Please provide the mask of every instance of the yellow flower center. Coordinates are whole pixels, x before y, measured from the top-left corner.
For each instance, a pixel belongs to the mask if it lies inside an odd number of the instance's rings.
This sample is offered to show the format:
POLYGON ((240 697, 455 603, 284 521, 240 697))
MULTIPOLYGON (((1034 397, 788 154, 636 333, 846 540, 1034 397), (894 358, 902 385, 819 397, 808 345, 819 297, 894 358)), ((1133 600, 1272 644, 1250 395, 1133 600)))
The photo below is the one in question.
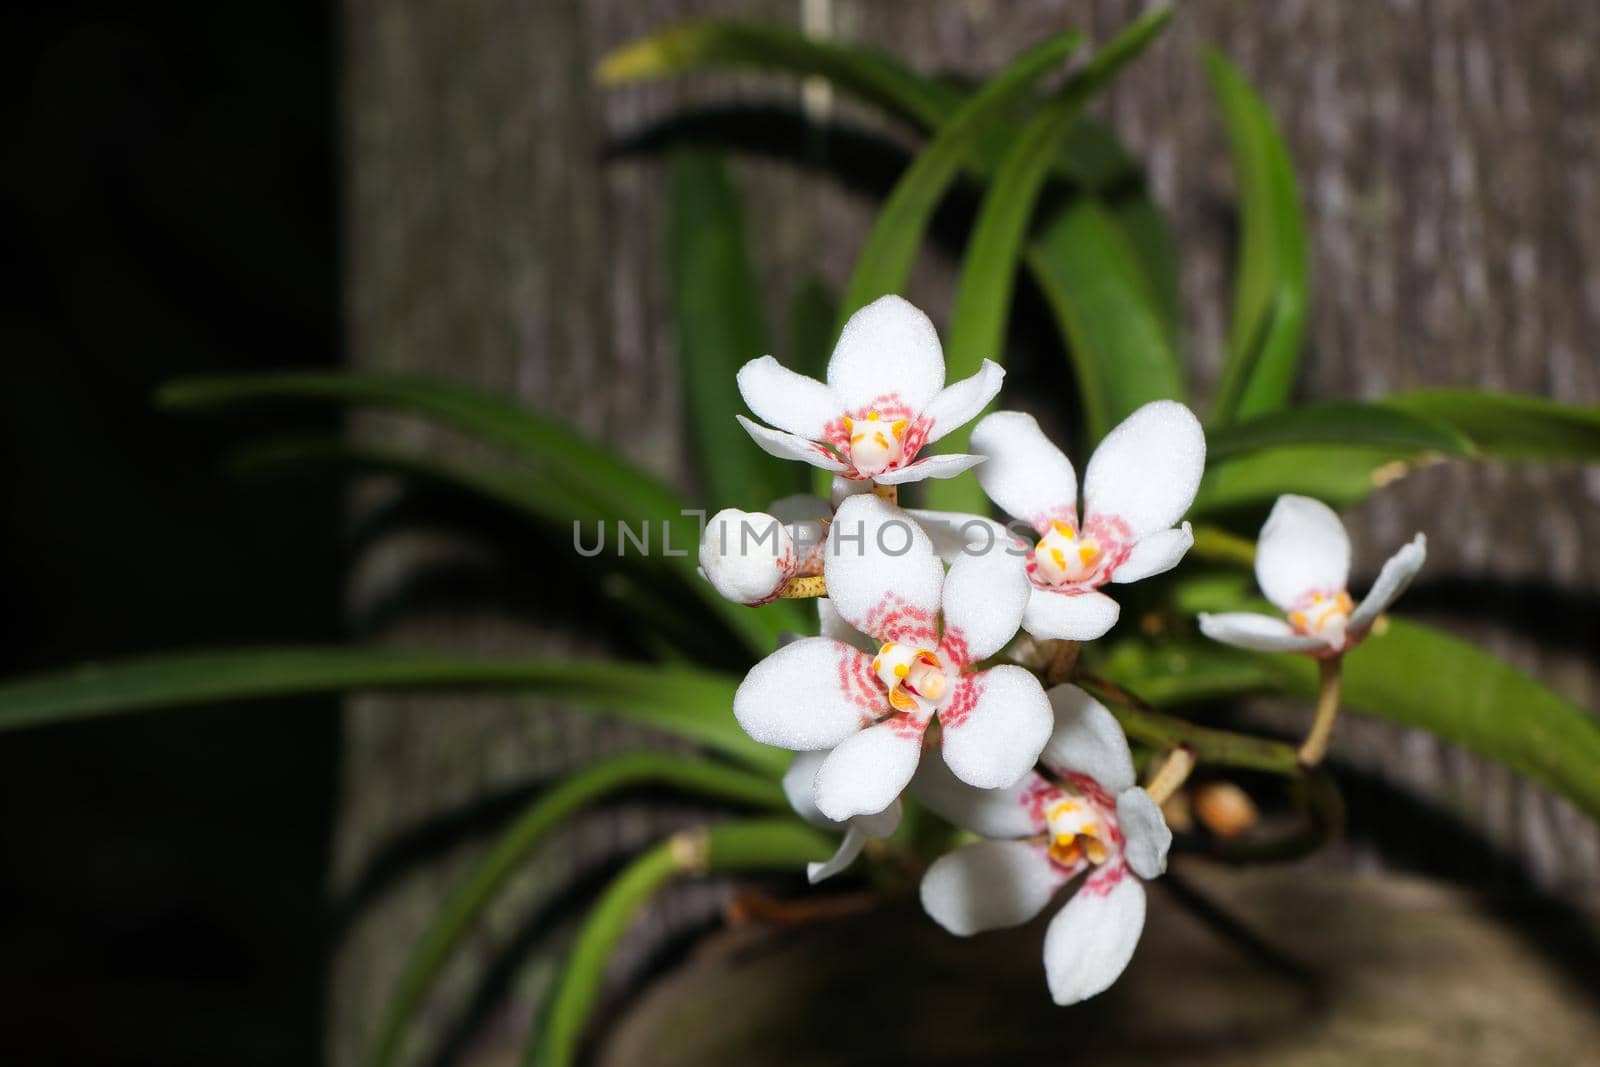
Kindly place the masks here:
POLYGON ((1351 597, 1343 590, 1334 595, 1313 594, 1302 609, 1290 612, 1289 620, 1295 629, 1304 634, 1324 637, 1335 641, 1342 638, 1354 605, 1351 597))
POLYGON ((1082 582, 1093 576, 1102 559, 1102 548, 1094 538, 1080 537, 1071 524, 1063 520, 1054 520, 1049 529, 1035 547, 1036 576, 1049 585, 1061 585, 1082 582))
POLYGON ((863 419, 844 418, 844 425, 850 436, 850 461, 859 473, 870 476, 881 473, 899 461, 903 455, 903 439, 910 421, 906 419, 884 421, 877 411, 869 411, 863 419))
POLYGON ((1104 827, 1088 804, 1081 799, 1063 798, 1051 806, 1046 813, 1049 852, 1051 859, 1064 866, 1073 866, 1086 858, 1091 864, 1100 865, 1109 858, 1109 849, 1101 837, 1104 827))
POLYGON ((896 711, 916 711, 924 704, 935 706, 949 693, 949 677, 939 659, 933 652, 890 641, 881 647, 872 664, 874 673, 886 687, 889 703, 896 711))

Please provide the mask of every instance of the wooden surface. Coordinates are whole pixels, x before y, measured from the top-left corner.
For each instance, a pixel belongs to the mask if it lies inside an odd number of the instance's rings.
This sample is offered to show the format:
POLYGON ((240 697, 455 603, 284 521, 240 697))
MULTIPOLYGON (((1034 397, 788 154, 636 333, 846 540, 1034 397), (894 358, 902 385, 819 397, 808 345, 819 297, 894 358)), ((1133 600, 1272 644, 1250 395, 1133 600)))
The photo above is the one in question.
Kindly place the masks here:
MULTIPOLYGON (((1154 193, 1174 219, 1183 271, 1185 353, 1203 399, 1221 361, 1232 237, 1232 176, 1197 54, 1213 42, 1237 60, 1282 121, 1302 180, 1313 254, 1313 310, 1301 392, 1321 399, 1360 398, 1424 384, 1482 385, 1600 403, 1600 6, 1572 2, 1238 3, 1187 3, 1166 39, 1125 75, 1100 110, 1148 164, 1154 193)), ((588 81, 597 56, 644 30, 687 15, 734 13, 797 22, 796 3, 650 2, 344 2, 346 289, 350 350, 357 366, 421 371, 492 387, 606 440, 687 489, 674 353, 664 305, 662 167, 650 161, 601 162, 606 144, 694 101, 796 100, 794 85, 750 76, 669 83, 599 95, 588 81)), ((494 700, 444 700, 356 700, 348 711, 334 898, 361 906, 343 928, 331 983, 329 1049, 334 1064, 355 1063, 412 939, 483 842, 469 833, 444 851, 403 847, 437 822, 588 757, 638 743, 631 731, 494 700)), ((1415 528, 1430 533, 1430 567, 1407 606, 1503 653, 1585 706, 1595 705, 1596 594, 1600 592, 1598 474, 1490 465, 1426 470, 1352 512, 1359 584, 1415 528)), ((366 543, 352 575, 352 615, 372 640, 575 656, 603 650, 606 637, 508 607, 499 591, 566 558, 406 529, 366 543), (378 611, 420 573, 467 574, 470 595, 395 617, 378 611)), ((526 934, 541 901, 572 864, 590 870, 683 815, 633 806, 574 829, 539 869, 527 871, 429 1003, 411 1054, 421 1063, 448 1045, 475 1062, 501 1062, 528 1025, 524 1005, 547 978, 550 937, 526 934), (520 946, 526 965, 492 969, 508 945, 520 946)), ((1600 883, 1600 837, 1573 810, 1482 760, 1378 722, 1347 722, 1334 751, 1346 763, 1439 800, 1545 886, 1568 889, 1600 883)), ((827 5, 835 35, 892 48, 924 68, 988 72, 1040 33, 1074 24, 1102 39, 1144 5, 1112 2, 840 2, 827 5)), ((739 166, 772 322, 799 281, 815 272, 841 283, 866 232, 873 205, 812 175, 767 161, 739 166)), ((941 321, 949 309, 952 264, 928 256, 909 294, 941 321)), ((670 895, 648 920, 659 933, 713 913, 715 892, 670 895)), ((362 431, 457 451, 463 443, 410 425, 374 421, 362 431)), ((1374 849, 1353 845, 1338 858, 1357 869, 1378 863, 1374 849)), ((370 486, 356 503, 369 516, 390 487, 370 486)), ((649 955, 640 948, 617 969, 620 983, 649 955)))

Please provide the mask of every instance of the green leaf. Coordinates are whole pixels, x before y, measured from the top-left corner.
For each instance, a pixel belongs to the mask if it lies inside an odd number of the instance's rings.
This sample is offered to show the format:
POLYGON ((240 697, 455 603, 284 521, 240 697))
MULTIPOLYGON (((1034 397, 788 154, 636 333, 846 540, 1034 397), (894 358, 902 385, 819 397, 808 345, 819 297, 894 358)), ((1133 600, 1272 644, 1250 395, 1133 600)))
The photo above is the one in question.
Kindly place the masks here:
POLYGON ((1473 446, 1467 437, 1442 420, 1378 405, 1356 404, 1327 404, 1301 407, 1265 414, 1213 430, 1208 434, 1207 461, 1215 462, 1277 446, 1314 445, 1375 447, 1403 452, 1471 453, 1473 446))
POLYGON ((1240 201, 1240 230, 1234 313, 1230 329, 1227 357, 1212 414, 1213 425, 1224 426, 1236 418, 1274 410, 1286 404, 1297 370, 1307 311, 1307 268, 1306 241, 1292 166, 1286 146, 1266 106, 1241 75, 1220 53, 1208 50, 1205 60, 1209 82, 1220 106, 1231 149, 1240 201))
POLYGON ((1590 462, 1600 461, 1600 407, 1582 407, 1567 405, 1541 397, 1457 389, 1433 389, 1389 395, 1380 402, 1385 406, 1446 423, 1463 433, 1483 455, 1502 459, 1590 462))
POLYGON ((1209 516, 1268 505, 1281 494, 1292 493, 1316 497, 1338 508, 1355 502, 1417 470, 1442 460, 1440 454, 1374 446, 1295 445, 1268 448, 1207 465, 1190 517, 1209 516))
POLYGON ((568 1067, 573 1061, 599 989, 607 961, 636 914, 657 890, 678 876, 735 871, 801 871, 807 862, 822 859, 832 851, 833 841, 819 831, 793 819, 769 819, 726 823, 680 834, 639 857, 612 882, 584 922, 546 1012, 530 1036, 522 1062, 540 1067, 568 1067))
MULTIPOLYGON (((1521 672, 1467 643, 1420 624, 1393 618, 1344 657, 1343 698, 1347 707, 1429 732, 1501 763, 1573 801, 1593 818, 1600 819, 1600 721, 1521 672)), ((1264 691, 1288 692, 1310 699, 1317 693, 1317 668, 1310 656, 1269 655, 1198 644, 1150 651, 1131 642, 1120 645, 1105 667, 1106 673, 1158 703, 1169 704, 1264 691)), ((1273 610, 1254 599, 1233 606, 1232 610, 1273 610)))
POLYGON ((1144 279, 1136 252, 1116 220, 1096 198, 1085 196, 1072 201, 1054 216, 1029 251, 1029 263, 1068 342, 1082 400, 1089 442, 1097 441, 1135 409, 1154 398, 1186 399, 1186 390, 1168 329, 1144 279))
POLYGON ((762 317, 760 289, 747 251, 744 224, 738 195, 721 156, 705 150, 680 150, 671 157, 667 246, 672 311, 677 332, 681 383, 686 401, 686 421, 713 511, 729 506, 764 508, 768 502, 792 493, 798 485, 796 467, 755 448, 733 416, 744 409, 735 378, 741 365, 771 351, 762 317))
MULTIPOLYGON (((1138 56, 1170 21, 1171 9, 1158 9, 1137 20, 1098 52, 1092 60, 1026 122, 1011 143, 985 196, 962 264, 946 346, 947 380, 958 381, 975 374, 986 357, 1003 363, 1005 330, 1011 307, 1017 266, 1021 260, 1030 218, 1048 174, 1086 104, 1129 62, 1138 56)), ((970 479, 935 480, 925 487, 927 506, 965 512, 983 512, 987 507, 983 494, 970 479)), ((965 452, 970 429, 962 426, 947 436, 941 451, 965 452)))
POLYGON ((406 1027, 446 961, 515 872, 526 864, 546 838, 573 814, 612 794, 646 785, 670 787, 707 798, 780 810, 788 807, 782 788, 775 782, 739 770, 666 754, 640 753, 611 758, 582 769, 533 802, 497 840, 438 911, 413 950, 396 989, 385 1010, 379 1036, 365 1061, 372 1067, 386 1067, 395 1061, 406 1027))
POLYGON ((520 692, 612 714, 683 736, 763 771, 781 772, 789 760, 786 753, 752 741, 737 725, 730 712, 738 678, 710 672, 608 661, 584 662, 470 657, 376 649, 325 647, 288 647, 201 651, 89 664, 0 683, 0 731, 137 711, 252 699, 360 690, 490 690, 520 692))
POLYGON ((1054 35, 1022 55, 967 100, 940 126, 937 134, 902 175, 880 213, 856 265, 841 308, 846 316, 880 296, 903 290, 930 219, 952 181, 969 160, 984 135, 1020 101, 1043 75, 1063 61, 1081 42, 1081 35, 1073 31, 1054 35))
POLYGON ((705 20, 680 23, 624 45, 602 57, 597 74, 603 86, 719 68, 751 68, 826 79, 843 92, 862 98, 923 130, 934 128, 960 103, 960 91, 923 77, 884 52, 837 43, 813 40, 782 26, 742 21, 705 20))
POLYGON ((572 503, 573 512, 547 516, 555 522, 602 521, 648 531, 655 556, 682 576, 686 589, 743 636, 749 652, 763 655, 795 616, 786 612, 769 613, 727 603, 696 574, 695 549, 699 542, 699 521, 672 489, 622 457, 586 439, 564 425, 481 390, 433 379, 383 374, 283 373, 267 375, 187 378, 166 385, 157 394, 158 403, 173 409, 210 409, 262 401, 307 400, 393 409, 441 422, 503 448, 535 470, 553 488, 540 494, 547 504, 572 503))

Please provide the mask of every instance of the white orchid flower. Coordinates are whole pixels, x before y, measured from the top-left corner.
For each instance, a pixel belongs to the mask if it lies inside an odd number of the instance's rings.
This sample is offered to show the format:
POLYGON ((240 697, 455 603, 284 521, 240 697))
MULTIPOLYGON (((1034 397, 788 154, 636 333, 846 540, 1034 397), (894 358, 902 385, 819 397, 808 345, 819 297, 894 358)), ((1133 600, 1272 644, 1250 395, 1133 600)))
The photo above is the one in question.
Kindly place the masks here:
POLYGON ((982 461, 973 455, 940 455, 917 460, 918 451, 975 417, 998 392, 1005 371, 986 359, 977 375, 945 388, 945 362, 937 333, 927 316, 901 297, 889 295, 860 309, 847 321, 829 361, 826 384, 787 369, 770 355, 751 361, 737 373, 738 387, 751 410, 770 427, 738 415, 739 422, 762 449, 779 458, 800 460, 848 479, 891 484, 952 477, 982 461))
POLYGON ((699 549, 700 570, 721 596, 731 601, 756 607, 776 599, 790 579, 800 576, 821 574, 825 542, 824 531, 831 509, 827 502, 806 494, 779 499, 771 505, 771 512, 745 512, 731 507, 715 514, 705 525, 699 549))
POLYGON ((1337 514, 1323 502, 1298 495, 1279 496, 1258 538, 1255 567, 1258 583, 1268 599, 1286 613, 1287 620, 1250 612, 1199 615, 1200 630, 1216 641, 1258 651, 1303 652, 1319 657, 1338 656, 1364 638, 1379 615, 1405 590, 1422 566, 1426 555, 1426 537, 1420 532, 1385 563, 1367 597, 1357 605, 1347 591, 1351 543, 1337 514))
POLYGON ((1194 541, 1188 522, 1173 528, 1192 503, 1204 468, 1206 446, 1203 429, 1188 407, 1173 401, 1155 401, 1142 406, 1108 434, 1090 458, 1084 477, 1083 518, 1079 523, 1077 476, 1069 459, 1047 439, 1031 415, 1001 411, 985 417, 972 431, 972 449, 987 459, 975 472, 982 489, 1001 510, 1032 526, 1040 538, 1027 555, 1026 569, 1032 588, 1022 627, 1036 638, 1084 641, 1101 637, 1118 621, 1118 602, 1098 590, 1107 582, 1128 583, 1166 571, 1177 565, 1194 541))
POLYGON ((1048 925, 1042 954, 1048 987, 1056 1004, 1070 1005, 1101 993, 1119 977, 1132 957, 1144 924, 1147 897, 1140 881, 1163 874, 1172 837, 1156 801, 1135 783, 1135 774, 1127 741, 1111 712, 1078 687, 1064 684, 1049 690, 1056 725, 1040 760, 1048 775, 1033 772, 1009 789, 987 791, 970 789, 931 761, 918 774, 913 791, 932 811, 986 838, 942 856, 925 874, 919 893, 926 912, 945 929, 960 936, 1023 924, 1038 915, 1064 885, 1083 874, 1082 882, 1048 925))
POLYGON ((834 637, 803 638, 785 646, 753 667, 736 692, 733 710, 742 727, 757 741, 797 751, 832 750, 821 763, 814 780, 814 799, 821 814, 837 822, 885 811, 900 795, 921 760, 924 734, 936 715, 942 724, 942 756, 957 777, 980 788, 1008 787, 1029 771, 1047 740, 1052 722, 1049 702, 1033 674, 1007 664, 976 672, 974 665, 1003 648, 1016 632, 1028 594, 1026 575, 1004 552, 962 555, 946 573, 926 532, 899 508, 872 495, 850 497, 840 506, 830 529, 824 571, 830 607, 841 623, 869 636, 878 647, 875 656, 834 637))

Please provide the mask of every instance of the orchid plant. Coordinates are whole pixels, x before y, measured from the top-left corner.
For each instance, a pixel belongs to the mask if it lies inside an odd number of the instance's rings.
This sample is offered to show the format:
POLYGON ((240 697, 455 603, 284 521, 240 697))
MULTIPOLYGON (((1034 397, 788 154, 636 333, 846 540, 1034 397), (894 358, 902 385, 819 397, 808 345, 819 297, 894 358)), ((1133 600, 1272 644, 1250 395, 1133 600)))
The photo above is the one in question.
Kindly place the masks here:
POLYGON ((1063 71, 1084 40, 1070 30, 1047 38, 970 92, 876 52, 751 23, 708 21, 670 27, 608 54, 599 75, 609 86, 727 67, 823 79, 924 142, 889 189, 848 171, 864 151, 892 159, 903 143, 852 130, 856 152, 827 151, 836 129, 799 110, 788 158, 825 169, 885 200, 841 296, 816 279, 796 293, 788 343, 770 345, 733 178, 718 150, 774 152, 745 125, 668 124, 625 146, 636 153, 670 143, 668 259, 693 470, 649 470, 549 417, 464 385, 384 375, 298 375, 177 381, 158 398, 169 409, 209 409, 285 398, 385 410, 446 425, 494 447, 473 464, 380 441, 290 439, 249 449, 249 465, 369 470, 477 499, 531 524, 546 563, 572 538, 569 580, 543 588, 545 614, 600 619, 617 656, 513 658, 347 645, 174 653, 0 683, 0 729, 102 714, 303 693, 379 689, 504 689, 626 720, 679 741, 594 762, 538 792, 419 934, 371 1040, 370 1067, 397 1063, 445 964, 519 870, 542 859, 549 836, 585 808, 643 786, 689 794, 715 814, 651 843, 593 901, 529 1028, 529 1062, 564 1067, 579 1054, 609 956, 638 912, 673 878, 765 872, 796 881, 750 913, 821 923, 847 903, 874 908, 920 897, 929 937, 966 936, 1052 913, 1037 945, 1046 990, 1061 1005, 1096 996, 1132 966, 1147 909, 1179 904, 1143 884, 1196 855, 1305 855, 1340 830, 1338 747, 1329 748, 1339 706, 1419 728, 1508 766, 1600 818, 1600 726, 1581 708, 1470 644, 1388 611, 1425 560, 1421 533, 1383 566, 1360 604, 1350 596, 1350 547, 1337 511, 1440 459, 1600 461, 1600 410, 1490 393, 1426 389, 1363 403, 1292 403, 1309 302, 1303 227, 1288 153, 1263 102, 1221 55, 1205 58, 1241 188, 1236 297, 1221 377, 1207 406, 1193 401, 1182 361, 1176 256, 1163 215, 1118 137, 1082 109, 1159 35, 1172 13, 1156 9, 1063 71), (956 185, 977 194, 952 303, 934 308, 946 331, 902 297, 920 251, 938 252, 933 212, 956 185), (1236 731, 1238 702, 1259 694, 1317 702, 1303 738, 1236 731), (1057 329, 1043 338, 1009 313, 1019 269, 1043 298, 1057 329), (1190 795, 1220 785, 1242 798, 1225 827, 1190 795), (1282 618, 1260 613, 1250 573, 1282 618))

